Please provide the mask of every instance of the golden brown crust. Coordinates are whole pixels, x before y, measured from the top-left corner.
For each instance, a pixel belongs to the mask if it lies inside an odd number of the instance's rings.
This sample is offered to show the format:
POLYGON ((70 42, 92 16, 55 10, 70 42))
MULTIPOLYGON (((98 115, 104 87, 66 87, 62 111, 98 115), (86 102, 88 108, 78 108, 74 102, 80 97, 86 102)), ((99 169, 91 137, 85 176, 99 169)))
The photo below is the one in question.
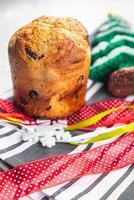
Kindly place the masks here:
POLYGON ((15 103, 22 108, 27 115, 34 116, 44 118, 44 117, 54 119, 67 117, 77 111, 83 106, 86 89, 86 85, 87 81, 90 62, 90 55, 89 46, 87 40, 88 35, 86 29, 77 20, 70 18, 60 18, 44 16, 35 20, 31 23, 18 30, 12 37, 9 43, 9 58, 11 69, 14 88, 15 103))

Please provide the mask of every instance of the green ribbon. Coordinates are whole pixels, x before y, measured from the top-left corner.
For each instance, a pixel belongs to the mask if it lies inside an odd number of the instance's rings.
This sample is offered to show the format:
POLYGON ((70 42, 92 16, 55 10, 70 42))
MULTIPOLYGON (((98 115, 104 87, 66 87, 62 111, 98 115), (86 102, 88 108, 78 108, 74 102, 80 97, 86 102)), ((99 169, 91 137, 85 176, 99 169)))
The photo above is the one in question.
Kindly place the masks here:
POLYGON ((93 143, 98 142, 104 140, 106 140, 114 137, 119 136, 126 133, 133 131, 134 131, 134 122, 133 122, 129 124, 121 127, 117 129, 104 134, 99 135, 92 138, 84 142, 69 142, 69 144, 76 145, 81 145, 93 143))
POLYGON ((81 121, 75 124, 68 126, 64 128, 65 131, 69 131, 83 128, 87 127, 95 123, 104 117, 113 112, 116 111, 127 108, 132 109, 134 109, 134 106, 121 106, 123 107, 114 108, 104 111, 90 118, 83 121, 81 121))

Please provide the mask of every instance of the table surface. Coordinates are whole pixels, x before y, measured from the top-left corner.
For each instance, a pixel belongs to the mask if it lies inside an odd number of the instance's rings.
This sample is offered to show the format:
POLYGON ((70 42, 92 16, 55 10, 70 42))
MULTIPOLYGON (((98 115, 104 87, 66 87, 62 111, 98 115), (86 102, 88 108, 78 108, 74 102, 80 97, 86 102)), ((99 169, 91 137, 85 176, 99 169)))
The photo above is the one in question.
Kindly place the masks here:
MULTIPOLYGON (((75 0, 11 0, 0 0, 0 26, 1 28, 0 37, 0 91, 1 93, 10 88, 12 88, 12 83, 10 73, 10 69, 8 61, 8 55, 7 50, 8 42, 12 34, 19 28, 25 24, 29 22, 35 18, 43 15, 58 16, 65 16, 74 17, 80 20, 86 27, 91 34, 99 24, 103 22, 107 14, 111 11, 117 12, 120 15, 126 18, 130 23, 134 24, 133 6, 134 2, 133 0, 75 0)), ((31 199, 29 198, 25 197, 20 199, 26 200, 31 199)))

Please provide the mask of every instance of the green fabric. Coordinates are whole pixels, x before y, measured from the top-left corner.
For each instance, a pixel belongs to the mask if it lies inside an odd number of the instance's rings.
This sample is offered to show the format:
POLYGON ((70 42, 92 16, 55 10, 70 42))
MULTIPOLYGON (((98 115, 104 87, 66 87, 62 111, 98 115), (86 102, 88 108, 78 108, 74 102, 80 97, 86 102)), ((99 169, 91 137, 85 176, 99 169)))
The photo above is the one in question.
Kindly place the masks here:
POLYGON ((112 22, 117 22, 118 24, 122 23, 129 26, 129 23, 121 17, 117 16, 108 16, 108 18, 104 23, 103 22, 101 26, 108 24, 112 22))
POLYGON ((103 64, 95 67, 92 64, 90 71, 90 78, 95 81, 98 81, 103 82, 107 81, 108 76, 114 71, 118 69, 122 69, 121 68, 134 66, 134 57, 133 55, 129 55, 124 53, 123 53, 119 54, 120 55, 114 57, 114 58, 103 64))
POLYGON ((98 53, 92 54, 92 65, 93 65, 95 61, 101 57, 108 55, 112 50, 118 47, 124 46, 128 46, 129 47, 134 48, 134 42, 129 41, 125 39, 122 39, 122 40, 112 43, 109 44, 104 50, 100 50, 98 53))
MULTIPOLYGON (((133 39, 134 39, 134 32, 132 32, 129 25, 125 20, 120 17, 114 17, 109 17, 107 21, 100 26, 93 36, 91 42, 92 50, 102 42, 107 42, 108 46, 104 49, 103 50, 101 49, 97 52, 93 54, 92 55, 92 60, 89 74, 91 75, 88 77, 95 81, 105 82, 108 78, 111 73, 116 70, 121 68, 128 67, 133 67, 134 65, 134 52, 133 55, 129 54, 126 52, 121 52, 117 55, 114 56, 116 57, 106 59, 108 55, 109 54, 115 49, 123 46, 126 47, 130 47, 132 51, 134 48, 134 42, 123 38, 121 39, 122 36, 128 36, 133 39), (104 30, 99 30, 105 25, 111 24, 111 22, 115 22, 117 24, 112 27, 116 26, 121 27, 122 27, 122 31, 116 30, 114 30, 110 32, 108 32, 104 30), (121 35, 120 36, 119 40, 115 42, 111 40, 117 35, 121 35), (95 64, 98 59, 103 61, 105 60, 106 61, 102 64, 98 64, 98 66, 95 64), (101 32, 106 34, 102 36, 97 35, 101 32)), ((107 29, 110 31, 111 28, 107 29)))
POLYGON ((110 42, 113 38, 114 37, 118 34, 119 35, 126 35, 127 36, 134 37, 134 33, 130 32, 123 30, 125 31, 115 31, 111 32, 104 36, 100 37, 97 38, 92 41, 92 47, 94 47, 100 43, 100 42, 105 41, 110 42))
MULTIPOLYGON (((117 22, 117 24, 112 25, 108 28, 105 30, 106 32, 107 29, 107 31, 111 29, 112 28, 116 27, 120 27, 125 29, 129 29, 130 27, 126 25, 120 24, 120 26, 117 22)), ((98 30, 97 34, 98 33, 100 33, 104 32, 104 31, 104 30, 98 30)), ((101 25, 100 29, 102 27, 101 25)))

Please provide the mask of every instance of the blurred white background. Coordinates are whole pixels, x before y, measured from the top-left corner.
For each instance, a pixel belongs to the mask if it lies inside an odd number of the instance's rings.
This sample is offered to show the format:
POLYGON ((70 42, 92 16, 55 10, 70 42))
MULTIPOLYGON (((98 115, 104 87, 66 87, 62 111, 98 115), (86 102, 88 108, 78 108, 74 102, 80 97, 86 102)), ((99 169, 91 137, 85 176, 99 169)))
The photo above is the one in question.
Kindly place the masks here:
POLYGON ((25 24, 38 17, 43 15, 64 16, 74 17, 80 20, 86 27, 89 32, 89 34, 93 32, 96 27, 105 20, 106 16, 109 11, 113 11, 117 13, 125 18, 134 25, 134 0, 0 0, 0 93, 12 87, 11 79, 10 74, 10 69, 8 61, 8 57, 7 50, 8 42, 12 34, 19 28, 25 24))

